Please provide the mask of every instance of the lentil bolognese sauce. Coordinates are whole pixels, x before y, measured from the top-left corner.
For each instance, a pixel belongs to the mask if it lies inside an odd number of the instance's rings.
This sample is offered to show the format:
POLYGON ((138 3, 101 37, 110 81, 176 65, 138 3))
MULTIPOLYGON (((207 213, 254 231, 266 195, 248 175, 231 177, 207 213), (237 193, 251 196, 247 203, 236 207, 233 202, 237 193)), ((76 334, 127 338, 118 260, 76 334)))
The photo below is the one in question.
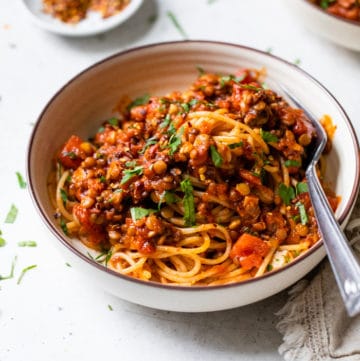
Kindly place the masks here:
MULTIPOLYGON (((236 282, 255 277, 283 266, 307 250, 319 240, 319 234, 308 192, 304 168, 307 150, 316 136, 314 128, 301 110, 292 108, 284 99, 262 84, 263 71, 243 69, 232 75, 221 75, 206 73, 199 67, 200 75, 184 93, 176 91, 164 96, 146 96, 135 100, 119 111, 119 116, 105 121, 92 140, 85 141, 73 134, 56 156, 58 170, 54 173, 56 188, 52 193, 57 210, 56 215, 64 232, 70 236, 78 238, 88 247, 103 252, 97 257, 113 270, 144 280, 180 285, 216 285, 236 282)), ((334 211, 338 203, 338 197, 323 183, 329 201, 334 211)))
POLYGON ((360 22, 360 4, 358 0, 308 0, 311 2, 319 6, 329 13, 346 19, 360 22))

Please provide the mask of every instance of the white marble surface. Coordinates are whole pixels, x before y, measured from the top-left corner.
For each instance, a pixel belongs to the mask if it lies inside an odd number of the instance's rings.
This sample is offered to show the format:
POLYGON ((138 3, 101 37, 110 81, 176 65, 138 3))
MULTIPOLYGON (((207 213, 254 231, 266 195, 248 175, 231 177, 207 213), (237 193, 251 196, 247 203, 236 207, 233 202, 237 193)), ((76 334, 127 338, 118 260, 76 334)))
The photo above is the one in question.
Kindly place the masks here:
POLYGON ((95 360, 113 358, 124 360, 237 360, 268 361, 282 360, 276 351, 282 339, 275 329, 276 318, 274 314, 285 302, 287 297, 285 292, 256 304, 233 310, 206 314, 180 314, 157 311, 130 304, 106 294, 80 275, 74 267, 68 267, 52 245, 53 239, 42 224, 31 203, 27 190, 20 189, 17 183, 15 172, 25 173, 26 148, 33 125, 48 100, 64 83, 84 68, 107 56, 127 48, 156 42, 183 39, 166 14, 168 10, 173 12, 191 39, 210 39, 239 43, 265 50, 271 47, 273 53, 290 61, 301 60, 301 66, 328 87, 343 105, 360 135, 360 55, 338 47, 312 35, 283 8, 284 1, 244 0, 146 0, 136 15, 120 27, 108 33, 91 38, 73 39, 55 36, 35 27, 21 10, 19 0, 0 0, 0 7, 0 197, 0 229, 8 244, 0 249, 0 275, 8 274, 13 256, 18 256, 14 279, 0 281, 0 361, 95 360), (15 224, 5 224, 4 219, 12 203, 20 210, 15 224), (15 284, 22 268, 34 264, 38 266, 26 274, 20 285, 15 284), (38 243, 36 248, 19 248, 17 241, 33 240, 38 243), (155 22, 148 21, 155 13, 157 17, 155 22))

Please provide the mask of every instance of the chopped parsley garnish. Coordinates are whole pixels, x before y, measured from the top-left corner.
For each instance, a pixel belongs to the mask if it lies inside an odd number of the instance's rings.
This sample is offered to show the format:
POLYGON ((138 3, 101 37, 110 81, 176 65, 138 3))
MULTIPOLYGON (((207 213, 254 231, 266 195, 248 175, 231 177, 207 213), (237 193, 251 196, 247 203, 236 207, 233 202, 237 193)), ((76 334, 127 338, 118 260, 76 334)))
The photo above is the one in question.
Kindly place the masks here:
POLYGON ((308 218, 307 213, 305 207, 303 203, 299 201, 299 202, 296 203, 296 207, 297 207, 299 211, 300 219, 302 225, 306 225, 308 222, 308 218))
POLYGON ((96 256, 95 259, 89 252, 88 254, 90 258, 98 263, 102 263, 107 267, 108 262, 110 259, 112 255, 112 251, 110 249, 109 251, 105 251, 96 256))
POLYGON ((158 205, 158 210, 160 210, 161 206, 164 201, 169 205, 177 202, 178 200, 178 198, 174 192, 169 190, 167 190, 161 194, 160 199, 158 205))
POLYGON ((193 187, 189 178, 186 178, 180 183, 181 189, 184 193, 183 203, 184 211, 184 216, 185 226, 192 226, 196 224, 195 209, 195 205, 193 191, 193 187))
POLYGON ((267 266, 267 270, 268 272, 272 271, 273 267, 271 264, 268 264, 267 266))
POLYGON ((118 126, 118 119, 114 118, 110 118, 107 122, 111 125, 114 126, 118 126))
POLYGON ((296 185, 296 194, 307 193, 309 191, 308 188, 308 184, 304 182, 298 182, 296 185))
POLYGON ((205 74, 205 71, 201 66, 197 65, 196 68, 198 70, 199 76, 201 76, 205 74))
POLYGON ((144 174, 143 173, 143 167, 141 166, 137 166, 132 169, 128 169, 123 171, 123 177, 120 183, 120 185, 122 185, 126 183, 135 176, 144 174))
POLYGON ((101 175, 99 179, 100 183, 105 183, 106 181, 106 177, 102 175, 101 175))
POLYGON ((17 284, 20 284, 24 276, 28 271, 37 267, 37 265, 33 265, 29 266, 23 269, 17 281, 17 284))
POLYGON ((21 241, 17 243, 19 247, 36 247, 37 245, 38 244, 34 241, 30 241, 32 240, 28 241, 21 241))
POLYGON ((183 127, 182 127, 179 132, 179 134, 176 133, 172 134, 169 140, 167 147, 170 149, 169 154, 172 155, 177 151, 182 142, 181 138, 184 131, 183 127))
MULTIPOLYGON (((159 126, 161 129, 168 127, 170 125, 171 119, 170 114, 166 114, 166 115, 163 121, 159 126)), ((150 137, 149 139, 151 139, 150 137)))
POLYGON ((72 267, 70 263, 66 262, 65 264, 66 266, 71 268, 72 267))
POLYGON ((153 145, 157 144, 158 140, 154 137, 152 137, 147 139, 145 144, 141 151, 138 153, 143 154, 144 154, 147 149, 152 145, 153 145))
MULTIPOLYGON (((236 83, 239 83, 245 79, 245 74, 239 77, 233 76, 235 75, 229 74, 231 75, 223 76, 220 79, 220 86, 223 87, 228 83, 228 82, 233 81, 236 83)), ((244 86, 243 84, 242 86, 244 86)))
POLYGON ((17 207, 13 204, 12 204, 10 209, 6 217, 5 222, 10 224, 15 222, 18 212, 18 211, 17 207))
POLYGON ((232 143, 227 146, 231 149, 235 149, 243 146, 243 142, 241 140, 240 142, 232 143))
POLYGON ((288 187, 284 184, 282 182, 279 186, 278 191, 279 191, 279 195, 284 203, 286 204, 284 205, 289 205, 291 201, 291 200, 295 198, 295 191, 293 187, 288 187))
POLYGON ((177 198, 176 194, 171 191, 165 191, 165 197, 164 195, 165 201, 166 203, 170 205, 171 204, 176 203, 178 200, 178 196, 177 198))
POLYGON ((113 311, 113 309, 111 305, 109 303, 108 305, 108 309, 111 311, 113 311))
POLYGON ((106 127, 101 126, 98 130, 98 133, 100 133, 104 132, 105 128, 106 127))
POLYGON ((20 172, 16 172, 17 179, 18 181, 19 187, 23 189, 26 188, 27 184, 24 180, 20 172))
POLYGON ((60 195, 63 202, 66 203, 68 199, 68 198, 67 194, 65 190, 61 188, 60 191, 60 195))
POLYGON ((322 0, 320 1, 320 5, 323 9, 327 9, 330 5, 333 2, 337 0, 322 0))
POLYGON ((0 247, 4 247, 6 244, 6 242, 4 238, 0 237, 0 247))
POLYGON ((241 84, 241 87, 245 89, 250 90, 257 92, 263 90, 261 87, 257 87, 252 85, 246 84, 241 84))
POLYGON ((265 131, 261 129, 260 130, 260 134, 263 140, 267 143, 273 143, 278 142, 278 137, 270 132, 269 131, 265 131))
POLYGON ((221 166, 223 162, 223 158, 222 157, 214 145, 211 145, 210 148, 211 157, 212 161, 216 168, 221 166))
POLYGON ((188 38, 188 36, 182 27, 174 14, 170 11, 169 12, 168 10, 167 15, 172 22, 175 27, 182 36, 186 39, 188 38))
POLYGON ((11 269, 9 275, 7 276, 1 276, 0 274, 0 280, 4 280, 13 278, 14 276, 14 271, 17 260, 17 256, 15 256, 13 260, 11 265, 11 269))
POLYGON ((158 211, 157 210, 151 209, 147 209, 140 207, 134 207, 130 208, 130 213, 133 221, 136 221, 145 217, 149 216, 149 215, 154 213, 158 211))
POLYGON ((184 112, 187 113, 190 111, 190 105, 187 103, 181 103, 181 106, 184 112))
POLYGON ((148 94, 146 94, 142 96, 137 98, 132 102, 128 105, 127 109, 130 110, 134 107, 141 105, 147 104, 150 98, 150 95, 148 94))
POLYGON ((137 165, 135 160, 131 161, 127 161, 125 164, 125 166, 130 168, 131 166, 132 168, 135 167, 137 165))
POLYGON ((73 160, 77 158, 77 154, 76 156, 75 152, 71 151, 69 152, 65 152, 63 155, 67 157, 68 157, 73 160))
POLYGON ((284 164, 285 164, 286 167, 299 167, 301 166, 301 162, 296 160, 286 160, 284 164))
POLYGON ((69 235, 68 229, 66 223, 62 218, 60 221, 60 226, 64 234, 67 236, 69 235))
POLYGON ((190 100, 188 104, 192 107, 199 103, 199 100, 195 98, 194 98, 190 100))
POLYGON ((301 59, 297 58, 296 60, 295 58, 294 64, 299 66, 301 63, 301 59))

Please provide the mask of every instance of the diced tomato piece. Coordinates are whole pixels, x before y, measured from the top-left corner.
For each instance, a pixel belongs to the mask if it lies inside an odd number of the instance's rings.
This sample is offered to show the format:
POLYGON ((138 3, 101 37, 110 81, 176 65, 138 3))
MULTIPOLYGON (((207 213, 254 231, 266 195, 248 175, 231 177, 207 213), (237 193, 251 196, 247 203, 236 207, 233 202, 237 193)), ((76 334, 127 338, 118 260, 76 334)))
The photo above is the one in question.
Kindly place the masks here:
POLYGON ((252 76, 251 71, 251 70, 244 68, 245 69, 241 69, 236 72, 235 75, 238 78, 242 78, 242 80, 240 83, 246 84, 257 80, 252 76))
POLYGON ((80 147, 83 142, 78 136, 72 135, 69 139, 65 144, 60 152, 58 158, 60 162, 64 167, 69 168, 76 169, 86 157, 85 151, 80 147))
POLYGON ((84 207, 79 204, 75 204, 73 211, 81 226, 80 233, 86 234, 86 238, 87 240, 86 245, 94 249, 98 249, 100 244, 106 242, 106 237, 105 232, 102 226, 93 222, 91 219, 91 215, 92 213, 90 209, 84 207))
POLYGON ((263 259, 268 253, 270 248, 268 244, 260 238, 247 233, 243 233, 239 238, 233 246, 230 253, 230 258, 237 260, 244 269, 249 270, 255 267, 258 268, 261 264, 263 259))

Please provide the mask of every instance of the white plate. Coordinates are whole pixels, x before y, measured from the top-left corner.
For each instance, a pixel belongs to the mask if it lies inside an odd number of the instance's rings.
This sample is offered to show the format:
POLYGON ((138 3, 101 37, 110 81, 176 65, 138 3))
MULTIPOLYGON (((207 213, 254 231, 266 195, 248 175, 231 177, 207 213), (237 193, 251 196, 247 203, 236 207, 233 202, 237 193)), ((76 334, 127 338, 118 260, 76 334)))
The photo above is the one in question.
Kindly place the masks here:
POLYGON ((264 299, 292 285, 317 265, 326 255, 321 241, 283 268, 240 283, 208 287, 196 286, 190 287, 174 286, 142 281, 116 272, 97 263, 88 257, 86 248, 77 241, 66 238, 53 215, 54 209, 49 197, 46 174, 50 174, 53 164, 53 156, 71 134, 76 134, 85 139, 94 134, 103 119, 108 119, 113 116, 112 110, 123 94, 134 98, 146 93, 157 95, 166 94, 175 90, 185 90, 196 78, 199 65, 208 72, 227 74, 236 72, 240 67, 251 68, 267 68, 267 84, 283 84, 318 120, 325 112, 331 116, 337 128, 333 141, 333 148, 327 159, 327 179, 334 187, 335 192, 341 196, 341 202, 336 213, 339 222, 345 226, 356 200, 360 181, 359 146, 349 120, 339 104, 323 86, 298 67, 269 54, 250 48, 225 43, 204 41, 185 41, 154 44, 125 51, 104 60, 83 71, 64 86, 52 99, 41 114, 32 135, 28 153, 28 183, 31 194, 44 221, 55 237, 49 237, 65 255, 65 259, 96 284, 111 293, 129 301, 158 309, 187 312, 202 312, 220 310, 241 306, 264 299))
POLYGON ((105 19, 102 18, 99 12, 90 11, 87 15, 87 17, 76 24, 68 24, 61 21, 48 14, 45 14, 42 9, 42 0, 22 0, 25 10, 35 24, 40 27, 51 32, 67 36, 90 36, 110 30, 118 26, 132 16, 140 6, 144 0, 131 0, 127 7, 117 14, 105 19))
POLYGON ((284 5, 288 6, 293 13, 295 18, 300 19, 304 24, 308 28, 315 33, 339 45, 352 50, 360 51, 360 22, 350 20, 336 16, 325 11, 318 6, 306 0, 283 0, 284 5))

